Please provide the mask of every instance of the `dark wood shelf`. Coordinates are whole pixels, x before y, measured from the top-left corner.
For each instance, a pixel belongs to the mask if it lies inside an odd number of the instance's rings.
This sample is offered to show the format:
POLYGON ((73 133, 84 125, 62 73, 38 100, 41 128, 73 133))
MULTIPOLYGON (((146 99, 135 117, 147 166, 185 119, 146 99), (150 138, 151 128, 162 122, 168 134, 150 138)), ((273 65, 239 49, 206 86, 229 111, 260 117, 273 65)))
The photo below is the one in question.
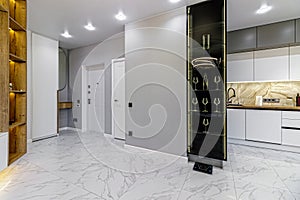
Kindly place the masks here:
POLYGON ((8 92, 13 93, 26 93, 26 91, 24 90, 11 90, 8 92))
POLYGON ((10 125, 9 126, 10 129, 15 128, 19 126, 25 125, 27 123, 25 122, 16 122, 10 125))
POLYGON ((9 17, 9 27, 15 31, 26 31, 26 29, 14 19, 11 17, 9 17))
POLYGON ((26 60, 18 56, 11 53, 9 55, 9 59, 12 61, 16 62, 20 62, 25 63, 26 61, 26 60))
POLYGON ((72 107, 72 102, 58 102, 58 107, 60 110, 67 109, 71 109, 72 107))

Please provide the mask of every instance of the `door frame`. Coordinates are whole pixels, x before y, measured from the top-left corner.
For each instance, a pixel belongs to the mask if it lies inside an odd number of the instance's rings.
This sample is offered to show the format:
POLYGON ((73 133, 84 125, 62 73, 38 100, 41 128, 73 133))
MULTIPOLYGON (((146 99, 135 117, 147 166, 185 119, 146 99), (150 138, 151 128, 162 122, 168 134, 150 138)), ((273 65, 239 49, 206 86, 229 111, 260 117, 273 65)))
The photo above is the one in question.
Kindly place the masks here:
MULTIPOLYGON (((114 114, 113 108, 114 110, 114 98, 113 94, 114 88, 113 89, 114 85, 114 63, 121 62, 125 62, 125 58, 119 58, 117 59, 112 59, 111 66, 111 105, 112 105, 111 107, 112 111, 111 118, 111 130, 113 138, 116 139, 115 137, 114 124, 114 116, 113 112, 114 114)), ((124 119, 126 122, 125 116, 125 112, 124 115, 124 119)), ((125 88, 125 84, 126 84, 124 81, 124 90, 125 88)), ((124 67, 124 72, 125 70, 125 65, 124 67)), ((125 121, 124 124, 126 127, 125 121)), ((125 94, 126 96, 126 92, 125 90, 125 94)), ((126 99, 125 95, 124 98, 125 99, 126 99)), ((125 131, 125 126, 124 129, 125 131)), ((125 105, 126 107, 126 104, 125 105)))
MULTIPOLYGON (((88 110, 87 105, 88 107, 87 101, 88 95, 87 91, 88 79, 88 72, 94 70, 105 70, 105 64, 103 63, 99 64, 86 66, 82 66, 82 101, 81 106, 82 114, 81 112, 82 122, 82 131, 84 132, 88 130, 88 110)), ((104 77, 104 84, 105 82, 105 75, 104 77)), ((103 73, 104 75, 106 74, 104 73, 103 73)), ((105 121, 104 124, 105 126, 105 121)), ((105 97, 104 98, 105 100, 105 97)))

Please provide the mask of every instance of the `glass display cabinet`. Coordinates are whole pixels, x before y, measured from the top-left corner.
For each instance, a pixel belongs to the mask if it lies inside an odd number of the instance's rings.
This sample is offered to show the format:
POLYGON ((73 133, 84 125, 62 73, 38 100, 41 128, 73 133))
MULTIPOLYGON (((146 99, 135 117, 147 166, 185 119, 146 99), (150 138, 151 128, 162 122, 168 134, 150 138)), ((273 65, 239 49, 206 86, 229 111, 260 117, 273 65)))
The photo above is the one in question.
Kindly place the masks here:
POLYGON ((206 158, 214 160, 223 161, 227 160, 227 146, 226 123, 226 33, 226 1, 222 0, 210 0, 187 7, 188 22, 187 23, 188 46, 187 51, 188 59, 187 69, 188 89, 188 153, 191 161, 193 157, 206 158))

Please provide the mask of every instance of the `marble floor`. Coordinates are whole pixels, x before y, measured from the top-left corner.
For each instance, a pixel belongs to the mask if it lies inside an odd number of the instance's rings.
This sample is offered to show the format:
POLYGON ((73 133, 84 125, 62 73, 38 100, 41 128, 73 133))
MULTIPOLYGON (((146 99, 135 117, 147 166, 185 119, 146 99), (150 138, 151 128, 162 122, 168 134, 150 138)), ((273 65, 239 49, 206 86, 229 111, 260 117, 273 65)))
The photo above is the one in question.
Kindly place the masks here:
POLYGON ((224 169, 214 168, 213 175, 208 175, 191 170, 194 163, 188 163, 183 159, 165 154, 126 146, 122 142, 113 140, 110 136, 91 132, 85 133, 70 131, 63 131, 58 137, 29 144, 27 154, 0 174, 0 200, 7 200, 86 200, 92 199, 109 200, 202 200, 230 200, 234 199, 269 200, 285 200, 300 199, 300 154, 291 153, 234 145, 228 146, 229 159, 224 165, 224 169))

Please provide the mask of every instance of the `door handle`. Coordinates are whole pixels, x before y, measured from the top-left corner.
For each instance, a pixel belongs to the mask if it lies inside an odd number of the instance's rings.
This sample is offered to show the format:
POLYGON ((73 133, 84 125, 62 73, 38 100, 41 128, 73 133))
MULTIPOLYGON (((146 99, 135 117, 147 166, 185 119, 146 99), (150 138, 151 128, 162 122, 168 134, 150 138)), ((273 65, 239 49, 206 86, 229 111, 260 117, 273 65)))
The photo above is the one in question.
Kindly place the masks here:
POLYGON ((202 37, 202 48, 206 50, 209 50, 210 48, 210 34, 203 34, 202 37))
POLYGON ((88 104, 91 104, 91 99, 88 99, 88 104))
POLYGON ((116 100, 115 98, 114 102, 118 102, 117 98, 116 100))

